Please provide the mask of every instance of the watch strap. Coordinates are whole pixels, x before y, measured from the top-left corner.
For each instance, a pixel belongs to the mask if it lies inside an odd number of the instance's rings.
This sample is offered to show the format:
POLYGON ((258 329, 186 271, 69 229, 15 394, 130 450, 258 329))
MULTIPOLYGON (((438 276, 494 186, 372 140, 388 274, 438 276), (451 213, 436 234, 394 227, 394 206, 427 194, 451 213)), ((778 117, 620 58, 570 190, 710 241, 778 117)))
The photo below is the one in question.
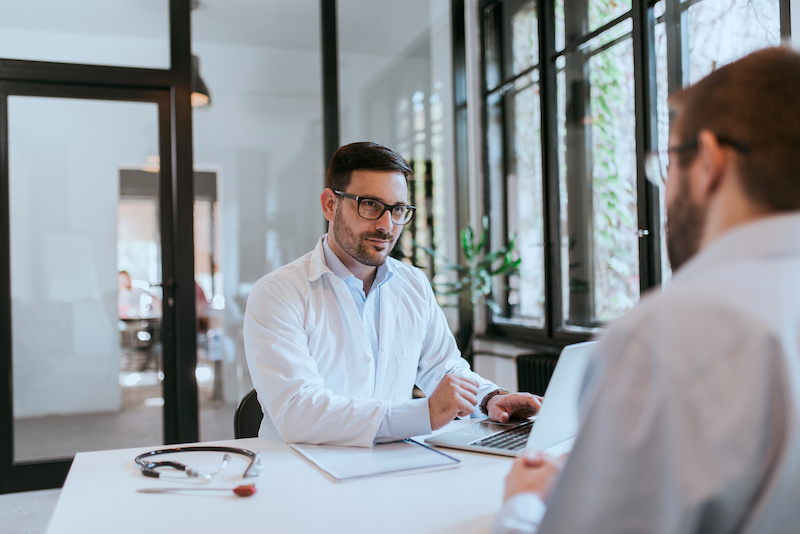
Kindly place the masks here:
POLYGON ((507 390, 500 388, 497 389, 486 394, 480 404, 480 409, 483 414, 488 416, 488 404, 491 399, 492 398, 497 395, 506 395, 510 393, 507 390))

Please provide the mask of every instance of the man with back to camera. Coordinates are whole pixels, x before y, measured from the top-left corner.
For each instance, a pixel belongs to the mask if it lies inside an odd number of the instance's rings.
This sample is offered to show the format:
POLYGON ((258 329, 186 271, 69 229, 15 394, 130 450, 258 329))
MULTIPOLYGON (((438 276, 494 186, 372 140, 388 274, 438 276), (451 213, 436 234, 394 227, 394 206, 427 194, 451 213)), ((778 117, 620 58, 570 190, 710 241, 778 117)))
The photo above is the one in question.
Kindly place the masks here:
POLYGON ((540 398, 524 393, 510 394, 474 373, 462 358, 424 272, 388 257, 405 224, 411 220, 415 208, 407 205, 407 180, 413 171, 399 154, 380 144, 363 142, 342 146, 333 155, 327 173, 325 189, 320 196, 323 213, 329 224, 329 232, 320 238, 315 250, 258 280, 249 296, 244 324, 245 351, 253 383, 265 415, 259 435, 295 442, 364 446, 430 433, 454 419, 481 411, 498 421, 506 422, 512 416, 528 417, 538 410, 540 398), (427 398, 411 399, 415 383, 427 398))
POLYGON ((506 482, 505 504, 495 520, 494 533, 538 532, 779 533, 797 532, 800 527, 800 54, 787 47, 762 50, 720 69, 668 99, 675 114, 669 141, 666 189, 668 253, 675 275, 663 293, 649 295, 602 335, 581 394, 581 426, 569 458, 555 458, 540 452, 526 453, 515 462, 506 482))

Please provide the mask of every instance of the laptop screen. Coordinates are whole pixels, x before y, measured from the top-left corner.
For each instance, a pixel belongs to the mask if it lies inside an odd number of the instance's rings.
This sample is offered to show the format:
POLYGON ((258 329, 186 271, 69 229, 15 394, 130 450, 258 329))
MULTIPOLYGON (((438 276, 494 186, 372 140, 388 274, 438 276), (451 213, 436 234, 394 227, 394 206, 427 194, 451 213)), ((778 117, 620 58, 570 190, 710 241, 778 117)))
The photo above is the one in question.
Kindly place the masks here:
POLYGON ((577 434, 579 422, 578 411, 578 402, 584 375, 590 361, 597 342, 585 342, 566 346, 560 355, 556 367, 546 390, 543 403, 529 437, 527 447, 543 450, 573 437, 577 434))

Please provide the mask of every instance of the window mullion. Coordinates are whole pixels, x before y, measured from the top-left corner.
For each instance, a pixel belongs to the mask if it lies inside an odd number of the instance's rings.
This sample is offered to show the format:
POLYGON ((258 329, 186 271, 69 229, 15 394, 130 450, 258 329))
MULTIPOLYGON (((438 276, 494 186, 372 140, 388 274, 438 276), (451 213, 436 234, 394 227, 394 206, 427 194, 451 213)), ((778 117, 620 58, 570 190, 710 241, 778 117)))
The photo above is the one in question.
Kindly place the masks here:
POLYGON ((544 314, 545 318, 544 325, 548 337, 553 339, 556 329, 560 327, 563 308, 560 296, 561 281, 560 232, 560 202, 558 158, 558 136, 556 64, 555 59, 555 2, 538 2, 539 33, 539 63, 542 67, 540 72, 541 118, 541 139, 542 155, 544 226, 543 244, 545 242, 544 259, 544 314))

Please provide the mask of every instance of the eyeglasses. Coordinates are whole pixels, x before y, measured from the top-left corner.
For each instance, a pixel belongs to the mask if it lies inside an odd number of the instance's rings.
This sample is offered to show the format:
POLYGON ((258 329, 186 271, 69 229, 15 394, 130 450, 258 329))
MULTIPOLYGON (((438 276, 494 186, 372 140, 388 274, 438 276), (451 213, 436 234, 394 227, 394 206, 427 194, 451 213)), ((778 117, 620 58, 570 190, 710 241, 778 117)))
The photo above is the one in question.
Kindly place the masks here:
POLYGON ((386 211, 390 211, 390 216, 393 224, 400 225, 404 225, 412 220, 416 207, 404 204, 388 205, 378 200, 370 198, 358 196, 336 190, 332 190, 335 194, 346 198, 354 200, 358 203, 357 212, 362 218, 370 220, 377 220, 381 218, 386 211))
MULTIPOLYGON (((645 177, 653 184, 660 187, 665 185, 668 172, 670 154, 675 153, 679 153, 698 148, 698 141, 695 139, 676 146, 669 147, 665 150, 652 150, 647 152, 645 156, 645 177)), ((748 154, 751 148, 747 145, 724 136, 716 136, 717 140, 719 144, 726 145, 744 154, 748 154)))

